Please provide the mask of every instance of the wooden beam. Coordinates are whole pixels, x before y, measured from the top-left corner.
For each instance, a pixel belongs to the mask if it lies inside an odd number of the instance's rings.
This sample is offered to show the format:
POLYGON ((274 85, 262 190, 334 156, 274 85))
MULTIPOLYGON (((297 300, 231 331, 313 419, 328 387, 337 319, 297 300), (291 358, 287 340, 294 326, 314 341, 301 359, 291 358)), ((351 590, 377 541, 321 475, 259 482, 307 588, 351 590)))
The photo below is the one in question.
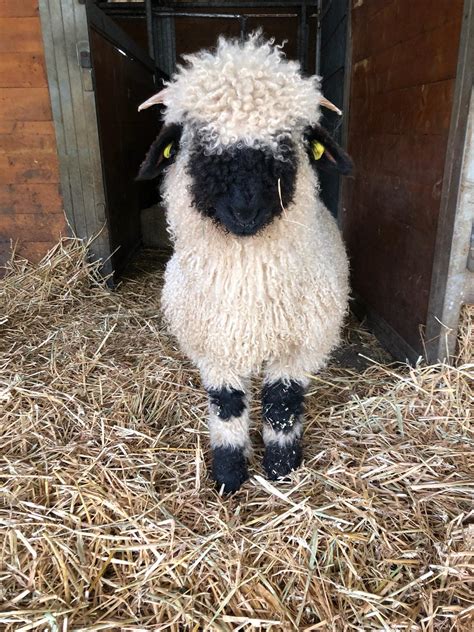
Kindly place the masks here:
POLYGON ((454 229, 457 212, 467 125, 474 75, 474 3, 470 0, 465 1, 457 67, 456 84, 446 156, 435 250, 426 333, 426 345, 428 361, 435 361, 452 355, 455 349, 461 297, 457 297, 457 308, 447 311, 447 287, 449 280, 449 267, 453 247, 461 247, 455 240, 454 229))

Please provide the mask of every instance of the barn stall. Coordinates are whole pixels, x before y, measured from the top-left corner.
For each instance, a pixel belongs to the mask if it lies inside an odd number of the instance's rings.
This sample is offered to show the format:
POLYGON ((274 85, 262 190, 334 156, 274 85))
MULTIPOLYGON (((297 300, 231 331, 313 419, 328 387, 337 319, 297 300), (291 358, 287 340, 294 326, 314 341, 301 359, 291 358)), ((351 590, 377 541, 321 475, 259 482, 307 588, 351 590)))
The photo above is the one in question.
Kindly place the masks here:
POLYGON ((36 2, 0 3, 3 39, 1 58, 4 158, 1 219, 5 261, 12 238, 21 257, 8 264, 2 287, 2 466, 7 512, 1 512, 6 579, 0 621, 12 629, 228 629, 470 629, 469 549, 472 544, 472 309, 460 306, 470 301, 469 242, 472 218, 472 125, 469 114, 472 79, 472 7, 461 2, 411 3, 401 1, 212 3, 87 3, 40 1, 41 23, 36 2), (218 32, 238 36, 258 26, 279 39, 288 38, 287 52, 308 71, 322 74, 324 94, 344 110, 343 122, 329 114, 325 122, 354 157, 358 170, 350 182, 322 177, 323 199, 338 218, 351 254, 356 314, 367 317, 362 327, 354 318, 346 328, 344 353, 321 375, 314 377, 308 403, 305 467, 286 484, 273 485, 257 473, 244 491, 228 502, 210 489, 203 443, 205 408, 196 373, 180 358, 157 313, 160 286, 167 245, 158 194, 131 179, 160 123, 155 112, 136 113, 136 105, 158 89, 183 53, 214 44, 218 32), (454 351, 454 339, 461 341, 450 364, 392 365, 387 350, 398 359, 415 361, 425 348, 431 361, 454 351), (90 242, 88 249, 73 238, 54 244, 67 231, 90 242), (38 260, 53 247, 38 266, 20 259, 38 260), (365 327, 377 332, 382 348, 365 327))

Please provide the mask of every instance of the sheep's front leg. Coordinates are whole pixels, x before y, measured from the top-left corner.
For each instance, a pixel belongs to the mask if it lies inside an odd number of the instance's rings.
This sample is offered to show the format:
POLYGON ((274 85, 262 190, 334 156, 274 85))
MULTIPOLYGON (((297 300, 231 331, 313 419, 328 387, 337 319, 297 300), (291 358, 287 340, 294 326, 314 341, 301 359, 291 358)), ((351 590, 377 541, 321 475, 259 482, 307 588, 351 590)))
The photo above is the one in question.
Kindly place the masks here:
POLYGON ((246 461, 250 451, 249 426, 249 415, 245 391, 228 386, 207 387, 209 398, 209 430, 212 453, 212 475, 219 489, 224 485, 224 492, 231 493, 239 489, 248 476, 246 461))
POLYGON ((263 465, 269 479, 275 480, 288 474, 300 466, 302 458, 302 427, 304 408, 304 397, 307 379, 295 380, 284 374, 275 379, 275 374, 267 374, 262 392, 262 411, 264 420, 263 433, 263 438, 265 446, 263 465))

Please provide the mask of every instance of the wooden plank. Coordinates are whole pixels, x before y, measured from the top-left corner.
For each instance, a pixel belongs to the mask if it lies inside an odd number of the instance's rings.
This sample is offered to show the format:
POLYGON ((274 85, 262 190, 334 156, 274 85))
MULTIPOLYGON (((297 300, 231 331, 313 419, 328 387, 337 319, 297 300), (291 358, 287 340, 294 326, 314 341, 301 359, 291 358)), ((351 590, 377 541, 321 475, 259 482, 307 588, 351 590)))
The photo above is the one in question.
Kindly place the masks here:
MULTIPOLYGON (((378 208, 378 215, 383 215, 386 222, 396 222, 409 228, 413 227, 417 230, 423 231, 428 235, 432 235, 436 229, 437 221, 437 215, 436 210, 439 205, 441 194, 441 182, 434 186, 429 183, 415 181, 407 183, 397 175, 382 174, 375 168, 372 173, 356 173, 356 177, 352 184, 352 195, 358 199, 370 199, 370 206, 366 204, 363 214, 364 219, 368 219, 367 215, 374 208, 378 208)), ((359 216, 353 221, 361 221, 363 217, 359 216)), ((379 221, 379 216, 375 221, 379 221)))
POLYGON ((459 40, 460 22, 456 19, 451 22, 411 40, 409 45, 405 42, 392 47, 379 53, 375 56, 364 59, 353 65, 353 87, 351 93, 353 98, 368 98, 374 93, 390 91, 413 86, 422 85, 454 78, 457 59, 457 47, 445 43, 459 40))
POLYGON ((15 121, 10 121, 0 120, 0 134, 11 134, 13 131, 15 127, 16 123, 15 121))
POLYGON ((53 125, 51 121, 4 121, 0 123, 0 154, 7 154, 9 155, 35 153, 46 153, 55 155, 57 150, 53 125))
POLYGON ((435 184, 442 176, 444 165, 444 156, 447 140, 447 135, 380 134, 367 134, 353 131, 349 145, 349 152, 355 161, 357 174, 383 174, 397 176, 401 182, 408 184, 421 182, 435 184))
POLYGON ((63 205, 58 183, 36 183, 34 184, 12 184, 0 187, 0 214, 25 213, 61 213, 63 209, 63 205))
POLYGON ((0 17, 31 17, 39 15, 38 4, 38 0, 0 0, 0 17))
POLYGON ((90 44, 93 57, 96 82, 96 101, 100 134, 104 177, 107 199, 107 212, 110 220, 111 240, 113 249, 118 249, 114 259, 114 268, 119 270, 141 241, 140 217, 140 192, 145 188, 133 182, 133 178, 149 147, 150 139, 158 132, 156 114, 151 113, 149 118, 137 113, 136 105, 154 88, 153 75, 148 68, 136 60, 122 55, 117 51, 117 47, 95 30, 91 29, 90 44), (134 94, 134 99, 126 99, 126 94, 134 94), (109 72, 113 66, 114 74, 109 72))
POLYGON ((11 184, 36 183, 58 183, 58 162, 56 154, 43 154, 39 153, 34 155, 0 155, 0 185, 11 184))
MULTIPOLYGON (((368 198, 363 183, 356 181, 347 206, 350 210, 350 216, 343 219, 345 240, 351 254, 351 266, 356 272, 352 281, 352 288, 367 301, 371 308, 402 336, 410 346, 421 351, 419 330, 419 326, 426 323, 432 262, 434 250, 434 233, 428 233, 400 220, 397 215, 398 206, 394 207, 390 198, 386 195, 384 204, 377 206, 377 215, 371 211, 376 206, 365 202, 368 198)), ((436 212, 439 202, 434 200, 431 209, 436 212)))
POLYGON ((2 34, 0 38, 0 52, 43 52, 41 27, 39 18, 35 17, 14 17, 12 18, 0 18, 0 33, 2 34))
POLYGON ((29 241, 47 241, 53 245, 66 231, 64 213, 12 213, 10 214, 3 214, 0 218, 0 235, 17 240, 27 239, 29 241))
POLYGON ((47 121, 51 120, 51 106, 48 88, 0 88, 0 119, 18 121, 47 121))
MULTIPOLYGON (((440 82, 396 90, 386 93, 372 93, 369 98, 354 97, 351 102, 351 127, 360 132, 367 130, 373 133, 393 133, 436 134, 445 133, 449 130, 450 112, 454 89, 454 79, 450 79, 440 82)), ((325 92, 326 96, 331 97, 325 92)))
MULTIPOLYGON (((386 8, 386 6, 396 1, 394 0, 352 0, 352 6, 353 10, 357 10, 364 9, 365 15, 369 17, 381 11, 386 8)), ((405 0, 408 2, 410 0, 405 0)))
MULTIPOLYGON (((16 242, 13 239, 13 244, 15 251, 17 257, 23 258, 35 263, 39 262, 47 253, 57 240, 52 241, 32 241, 27 239, 23 239, 16 242)), ((10 240, 2 241, 0 236, 0 266, 6 265, 4 264, 11 259, 11 244, 10 240)), ((0 268, 0 277, 2 276, 2 272, 0 268)))
POLYGON ((379 314, 357 295, 358 294, 352 290, 353 299, 351 305, 351 309, 361 321, 364 320, 364 323, 377 338, 382 341, 385 349, 395 358, 415 364, 420 357, 420 353, 410 346, 406 340, 392 327, 379 314))
POLYGON ((0 87, 47 87, 47 80, 43 54, 13 52, 15 53, 0 53, 0 87))
MULTIPOLYGON (((88 139, 84 111, 84 103, 87 97, 94 103, 94 93, 83 95, 81 69, 69 59, 66 37, 66 25, 69 32, 76 32, 78 39, 88 42, 88 33, 85 12, 85 6, 73 5, 71 0, 61 2, 57 0, 40 0, 40 11, 43 28, 46 64, 48 71, 48 83, 51 96, 52 111, 57 133, 57 140, 63 197, 68 220, 76 234, 81 238, 89 235, 85 217, 87 208, 91 208, 93 204, 100 209, 104 199, 95 200, 97 181, 85 192, 82 186, 81 171, 82 163, 89 164, 91 154, 79 148, 80 139, 89 144, 94 155, 98 142, 95 138, 88 139), (78 14, 78 21, 75 20, 74 8, 78 14)), ((98 173, 99 189, 102 176, 98 173)), ((104 239, 108 243, 108 229, 104 239)), ((88 170, 89 179, 93 174, 88 170)))
POLYGON ((55 135, 54 123, 50 120, 45 121, 15 121, 14 131, 17 133, 31 134, 50 135, 55 135))
POLYGON ((54 135, 55 133, 52 121, 26 121, 4 120, 0 120, 0 134, 11 134, 15 133, 24 134, 54 135))
POLYGON ((39 134, 33 134, 17 132, 17 133, 4 134, 0 133, 0 154, 7 154, 11 155, 20 154, 56 153, 56 144, 55 137, 50 134, 43 135, 39 134))
POLYGON ((122 29, 144 50, 148 51, 148 36, 145 12, 142 16, 138 17, 114 16, 114 20, 119 26, 122 29))
POLYGON ((474 76, 474 3, 466 2, 464 10, 457 68, 457 76, 446 157, 446 166, 444 172, 441 201, 436 239, 436 244, 426 330, 428 342, 427 349, 428 361, 434 361, 454 353, 456 344, 458 323, 462 303, 467 299, 460 276, 471 275, 470 284, 472 288, 472 274, 466 270, 468 244, 464 240, 472 229, 472 219, 467 209, 459 208, 459 196, 466 193, 462 189, 463 182, 462 175, 465 148, 469 146, 468 123, 470 106, 472 108, 472 91, 474 76), (461 260, 463 275, 456 274, 456 259, 461 260), (461 228, 464 222, 465 230, 461 228))
POLYGON ((407 2, 407 0, 396 0, 392 2, 383 2, 376 11, 372 10, 375 4, 373 0, 354 7, 352 17, 354 25, 354 31, 357 35, 354 53, 354 63, 403 42, 407 42, 423 33, 439 28, 453 20, 453 18, 459 19, 462 12, 463 0, 435 0, 416 0, 416 2, 407 2))

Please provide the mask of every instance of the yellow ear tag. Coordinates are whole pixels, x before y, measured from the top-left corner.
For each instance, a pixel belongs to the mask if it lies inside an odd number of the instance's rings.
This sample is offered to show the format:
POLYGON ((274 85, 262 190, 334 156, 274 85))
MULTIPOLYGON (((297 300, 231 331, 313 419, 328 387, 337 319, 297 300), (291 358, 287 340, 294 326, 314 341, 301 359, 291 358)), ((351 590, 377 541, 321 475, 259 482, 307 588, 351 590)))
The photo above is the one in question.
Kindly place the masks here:
POLYGON ((169 159, 171 154, 171 151, 173 143, 172 142, 168 144, 163 151, 163 154, 164 158, 169 159))
POLYGON ((325 151, 325 147, 320 143, 316 141, 312 141, 311 146, 313 156, 316 161, 320 159, 325 151))

